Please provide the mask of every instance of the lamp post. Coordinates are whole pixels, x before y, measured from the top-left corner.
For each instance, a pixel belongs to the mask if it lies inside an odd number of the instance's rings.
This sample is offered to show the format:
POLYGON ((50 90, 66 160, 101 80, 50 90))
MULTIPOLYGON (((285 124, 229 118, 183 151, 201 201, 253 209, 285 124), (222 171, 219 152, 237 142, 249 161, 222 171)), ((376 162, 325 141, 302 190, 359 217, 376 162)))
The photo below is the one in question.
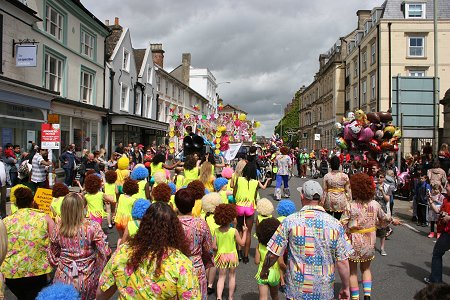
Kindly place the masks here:
POLYGON ((274 106, 280 106, 280 116, 281 114, 280 123, 280 138, 282 138, 283 134, 283 121, 282 123, 283 115, 283 110, 282 112, 283 107, 282 104, 277 103, 273 103, 274 106))

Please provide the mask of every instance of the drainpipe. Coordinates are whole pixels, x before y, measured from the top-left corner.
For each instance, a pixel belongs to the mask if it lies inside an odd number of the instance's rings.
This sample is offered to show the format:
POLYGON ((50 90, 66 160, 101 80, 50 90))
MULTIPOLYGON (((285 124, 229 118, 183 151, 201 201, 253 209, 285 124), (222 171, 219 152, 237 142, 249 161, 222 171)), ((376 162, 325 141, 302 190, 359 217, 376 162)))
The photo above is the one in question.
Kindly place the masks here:
POLYGON ((110 155, 113 151, 112 146, 112 126, 111 121, 113 109, 114 81, 115 71, 114 71, 110 68, 109 67, 110 73, 110 77, 109 75, 110 83, 110 89, 109 102, 109 106, 107 115, 108 129, 108 148, 110 155))
POLYGON ((146 88, 145 85, 141 84, 141 117, 144 117, 144 93, 146 88))
MULTIPOLYGON (((358 46, 358 96, 359 94, 358 101, 358 109, 361 109, 361 48, 359 44, 358 46)), ((367 90, 367 85, 366 88, 367 90)))
POLYGON ((389 96, 388 109, 391 109, 392 103, 392 52, 391 54, 392 50, 391 31, 391 27, 392 23, 390 21, 388 24, 388 70, 389 81, 388 79, 388 94, 389 96))
POLYGON ((379 112, 381 107, 381 101, 380 97, 381 87, 380 81, 381 83, 381 60, 380 62, 381 57, 380 53, 381 47, 381 35, 380 24, 378 24, 377 27, 377 41, 376 39, 377 45, 377 71, 377 112, 379 112))

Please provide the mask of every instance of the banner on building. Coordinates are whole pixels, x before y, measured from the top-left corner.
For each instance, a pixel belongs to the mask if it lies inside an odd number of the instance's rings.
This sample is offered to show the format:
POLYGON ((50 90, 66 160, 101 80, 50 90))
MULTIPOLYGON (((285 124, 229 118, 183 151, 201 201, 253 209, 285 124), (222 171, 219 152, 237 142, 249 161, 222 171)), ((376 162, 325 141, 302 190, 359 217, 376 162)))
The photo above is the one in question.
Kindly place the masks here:
POLYGON ((49 124, 45 123, 41 125, 41 148, 44 149, 59 149, 60 147, 61 133, 59 124, 49 124))
POLYGON ((16 67, 36 67, 37 65, 37 45, 27 44, 18 44, 20 45, 16 45, 16 50, 15 48, 16 56, 16 67))

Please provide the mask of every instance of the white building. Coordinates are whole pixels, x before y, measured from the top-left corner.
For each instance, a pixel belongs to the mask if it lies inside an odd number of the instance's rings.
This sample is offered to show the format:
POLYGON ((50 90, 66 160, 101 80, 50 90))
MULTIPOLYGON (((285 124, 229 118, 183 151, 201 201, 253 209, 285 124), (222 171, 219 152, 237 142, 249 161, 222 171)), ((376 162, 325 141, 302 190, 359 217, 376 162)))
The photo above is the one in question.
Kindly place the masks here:
POLYGON ((217 97, 216 92, 217 86, 216 79, 210 70, 206 68, 195 68, 191 66, 190 69, 189 83, 190 87, 201 94, 205 98, 209 101, 210 106, 215 113, 217 109, 217 97))

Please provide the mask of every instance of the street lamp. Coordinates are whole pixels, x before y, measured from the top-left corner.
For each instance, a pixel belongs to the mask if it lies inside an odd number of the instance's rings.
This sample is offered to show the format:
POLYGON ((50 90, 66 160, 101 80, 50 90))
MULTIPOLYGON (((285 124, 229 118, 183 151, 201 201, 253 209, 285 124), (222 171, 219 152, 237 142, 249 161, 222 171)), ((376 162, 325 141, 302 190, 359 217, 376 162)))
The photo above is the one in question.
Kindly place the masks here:
POLYGON ((274 103, 272 104, 275 106, 280 106, 280 116, 281 114, 280 123, 280 138, 282 138, 283 134, 283 124, 282 120, 283 116, 283 108, 282 104, 274 103))

